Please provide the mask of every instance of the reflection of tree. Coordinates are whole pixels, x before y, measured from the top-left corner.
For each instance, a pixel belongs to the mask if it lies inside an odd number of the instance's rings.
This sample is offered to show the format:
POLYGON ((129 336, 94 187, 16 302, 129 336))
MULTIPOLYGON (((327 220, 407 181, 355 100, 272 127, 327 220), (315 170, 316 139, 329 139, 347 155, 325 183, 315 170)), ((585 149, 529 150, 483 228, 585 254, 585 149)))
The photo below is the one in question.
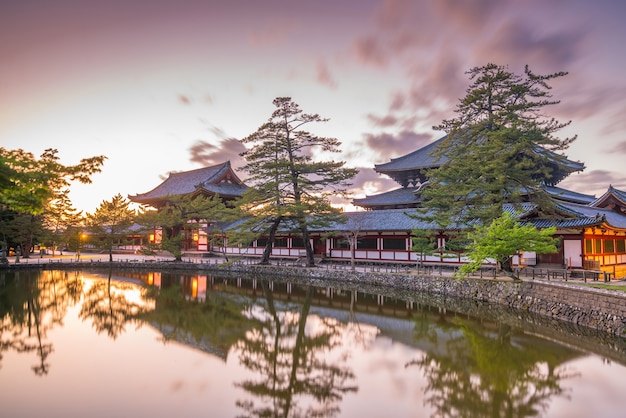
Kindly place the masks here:
MULTIPOLYGON (((536 416, 546 409, 550 398, 563 394, 564 390, 560 385, 560 381, 574 375, 557 366, 573 355, 571 351, 547 342, 538 347, 538 340, 515 335, 510 327, 501 324, 494 330, 479 329, 477 325, 456 318, 451 322, 457 326, 435 330, 445 342, 438 350, 432 349, 421 358, 409 364, 418 366, 423 371, 428 383, 426 389, 428 403, 434 408, 438 417, 521 417, 536 416)), ((421 335, 432 337, 432 331, 421 335)))
POLYGON ((81 320, 91 319, 98 334, 102 332, 106 332, 108 336, 114 339, 123 332, 127 323, 135 320, 135 317, 142 309, 143 304, 133 301, 128 300, 127 296, 127 292, 134 290, 137 286, 131 283, 111 280, 111 271, 109 271, 109 275, 107 280, 95 280, 85 293, 79 316, 81 320))
POLYGON ((245 339, 238 344, 241 363, 256 374, 257 378, 237 384, 254 397, 250 400, 238 401, 237 404, 250 416, 268 417, 331 416, 338 414, 339 410, 338 404, 344 393, 355 392, 358 388, 347 383, 355 376, 345 364, 347 354, 343 353, 340 358, 330 359, 329 353, 340 344, 338 325, 335 321, 328 319, 321 319, 321 324, 314 330, 306 329, 312 298, 312 288, 309 286, 300 312, 278 312, 271 292, 266 282, 262 282, 267 304, 266 311, 258 314, 263 324, 247 334, 245 339), (308 400, 312 400, 309 406, 298 405, 308 400))
POLYGON ((39 358, 38 363, 31 368, 38 375, 43 375, 48 373, 50 365, 47 361, 49 356, 53 351, 52 343, 46 342, 48 331, 57 325, 62 325, 62 320, 71 302, 75 302, 80 297, 82 283, 78 276, 63 272, 55 271, 29 271, 21 272, 17 271, 13 273, 2 273, 0 292, 0 354, 11 349, 21 353, 35 352, 39 358))
POLYGON ((155 301, 155 309, 141 314, 139 318, 150 323, 161 331, 164 341, 177 341, 192 345, 225 359, 230 347, 238 340, 242 338, 246 330, 250 328, 255 321, 246 316, 244 312, 246 307, 244 301, 236 296, 215 292, 208 294, 204 301, 196 300, 190 300, 185 297, 184 290, 178 284, 161 289, 151 288, 147 290, 146 297, 155 301))

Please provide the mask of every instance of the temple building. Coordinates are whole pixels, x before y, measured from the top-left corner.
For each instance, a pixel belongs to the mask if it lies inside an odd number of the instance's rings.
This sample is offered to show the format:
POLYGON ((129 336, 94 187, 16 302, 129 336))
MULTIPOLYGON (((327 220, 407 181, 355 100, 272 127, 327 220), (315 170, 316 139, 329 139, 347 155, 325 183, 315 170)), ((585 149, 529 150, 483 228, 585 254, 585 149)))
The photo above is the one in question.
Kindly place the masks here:
MULTIPOLYGON (((333 260, 351 260, 352 254, 348 241, 356 236, 355 260, 362 262, 383 262, 414 263, 419 260, 434 264, 459 264, 465 262, 463 254, 448 250, 446 246, 450 231, 441 231, 434 225, 408 215, 422 204, 420 191, 429 184, 425 172, 445 162, 445 158, 436 160, 430 155, 442 138, 408 154, 374 167, 377 172, 390 177, 398 183, 399 187, 390 191, 353 200, 353 204, 365 210, 345 213, 346 221, 322 230, 311 230, 310 235, 314 252, 318 257, 333 260), (424 256, 411 249, 414 230, 430 231, 435 239, 438 252, 424 256)), ((516 214, 522 223, 530 223, 539 228, 555 226, 561 242, 557 253, 537 255, 533 253, 524 253, 513 261, 519 266, 545 265, 576 269, 601 270, 617 278, 626 277, 626 193, 611 186, 600 198, 558 187, 558 183, 570 174, 584 169, 584 164, 553 154, 555 162, 551 175, 544 180, 544 189, 554 200, 558 216, 555 220, 539 218, 532 202, 524 202, 521 215, 518 206, 506 205, 502 209, 516 214)), ((238 199, 247 188, 227 162, 213 167, 172 174, 161 184, 149 192, 129 197, 132 201, 158 208, 167 204, 168 197, 174 195, 217 195, 226 200, 238 199)), ((262 255, 267 237, 260 237, 246 246, 229 246, 226 240, 219 246, 211 246, 207 237, 208 225, 202 224, 185 242, 185 250, 201 252, 255 257, 262 255)), ((298 235, 285 230, 277 235, 272 252, 273 257, 297 258, 304 256, 304 244, 298 235)))
POLYGON ((242 196, 247 187, 239 178, 231 167, 230 160, 221 164, 188 171, 170 173, 167 179, 150 191, 145 193, 129 196, 130 200, 139 204, 151 206, 158 209, 167 204, 168 200, 171 196, 203 195, 209 197, 215 195, 226 201, 234 200, 242 196))
MULTIPOLYGON (((558 253, 540 255, 526 254, 517 262, 521 264, 549 264, 575 268, 601 269, 621 277, 626 276, 626 193, 610 186, 606 193, 597 199, 593 196, 568 190, 556 185, 570 174, 584 169, 584 165, 543 150, 552 158, 559 158, 559 164, 554 164, 551 175, 544 179, 544 189, 552 198, 556 204, 558 219, 544 219, 538 218, 531 204, 522 205, 525 210, 519 217, 522 222, 531 223, 539 228, 557 226, 557 236, 561 238, 561 244, 558 253)), ((387 192, 354 200, 354 204, 372 212, 385 212, 392 220, 399 209, 407 213, 409 208, 417 208, 421 206, 420 190, 428 184, 426 170, 435 168, 445 162, 445 157, 436 160, 430 155, 444 137, 417 150, 386 163, 375 165, 376 172, 389 176, 402 187, 387 192)), ((436 226, 417 222, 416 229, 432 230, 437 233, 436 226)), ((441 231, 437 237, 438 244, 444 249, 446 236, 441 231)), ((513 211, 512 207, 506 207, 502 210, 513 211)), ((385 215, 381 213, 380 219, 386 219, 385 215)), ((460 256, 458 262, 462 262, 460 256)))
MULTIPOLYGON (((204 196, 209 197, 217 195, 221 199, 226 202, 241 198, 247 187, 235 173, 229 161, 220 164, 183 172, 170 173, 167 179, 150 191, 140 194, 128 196, 131 201, 154 208, 158 210, 166 206, 173 196, 204 196)), ((207 230, 209 220, 205 220, 187 231, 183 243, 183 250, 188 251, 208 252, 210 250, 208 241, 207 230)), ((150 237, 149 241, 157 244, 161 242, 162 232, 160 228, 156 228, 150 237)))

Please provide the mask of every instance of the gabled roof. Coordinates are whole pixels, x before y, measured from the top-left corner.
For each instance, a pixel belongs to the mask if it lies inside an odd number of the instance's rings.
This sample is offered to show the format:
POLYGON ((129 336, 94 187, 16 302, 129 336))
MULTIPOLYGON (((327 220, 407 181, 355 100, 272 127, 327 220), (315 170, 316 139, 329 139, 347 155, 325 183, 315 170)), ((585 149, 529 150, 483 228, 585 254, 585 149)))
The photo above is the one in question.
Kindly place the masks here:
POLYGON ((558 219, 550 219, 528 218, 523 221, 529 222, 540 228, 555 226, 558 228, 576 228, 607 225, 615 229, 626 231, 626 215, 604 208, 594 207, 587 205, 571 203, 559 203, 556 207, 557 211, 565 216, 558 219))
POLYGON ((608 208, 626 213, 626 192, 617 189, 610 185, 607 191, 601 196, 590 203, 590 206, 608 208))
POLYGON ((229 198, 240 197, 247 188, 237 176, 232 169, 229 161, 221 164, 183 172, 171 173, 166 180, 150 191, 146 193, 129 196, 130 200, 138 203, 154 205, 164 200, 169 196, 178 195, 186 195, 194 193, 218 194, 222 197, 229 198))

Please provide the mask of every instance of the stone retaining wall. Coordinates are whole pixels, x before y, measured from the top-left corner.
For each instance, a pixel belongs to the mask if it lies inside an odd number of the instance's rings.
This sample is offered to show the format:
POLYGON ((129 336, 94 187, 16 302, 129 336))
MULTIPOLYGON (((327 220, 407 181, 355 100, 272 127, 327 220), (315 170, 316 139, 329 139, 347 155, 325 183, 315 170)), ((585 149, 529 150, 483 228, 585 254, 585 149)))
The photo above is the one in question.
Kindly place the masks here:
POLYGON ((267 278, 295 278, 305 280, 318 279, 326 282, 388 287, 413 291, 434 295, 441 295, 468 300, 487 302, 568 322, 621 337, 626 337, 626 293, 582 287, 574 284, 540 281, 541 280, 515 282, 503 279, 482 279, 468 278, 460 280, 447 276, 419 276, 412 272, 400 273, 354 272, 346 270, 332 270, 320 268, 301 268, 290 266, 233 265, 162 262, 152 263, 104 262, 84 263, 60 263, 42 264, 39 268, 50 269, 70 268, 75 269, 111 267, 115 269, 170 270, 200 271, 216 274, 242 274, 267 278))

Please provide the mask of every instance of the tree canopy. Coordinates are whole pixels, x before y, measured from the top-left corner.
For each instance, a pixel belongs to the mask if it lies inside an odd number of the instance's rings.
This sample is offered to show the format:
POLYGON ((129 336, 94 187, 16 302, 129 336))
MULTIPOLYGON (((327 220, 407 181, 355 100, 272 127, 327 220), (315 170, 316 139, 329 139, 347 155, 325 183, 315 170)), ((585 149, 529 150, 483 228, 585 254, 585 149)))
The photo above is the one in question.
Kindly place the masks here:
POLYGON ((547 228, 539 230, 531 224, 522 225, 509 212, 505 212, 498 218, 493 220, 489 226, 477 226, 475 230, 469 233, 469 238, 472 242, 467 255, 470 261, 459 268, 459 276, 463 277, 479 268, 488 258, 496 261, 497 265, 514 277, 510 265, 511 258, 515 255, 525 251, 530 251, 540 254, 553 253, 557 251, 558 238, 552 238, 556 231, 555 227, 547 228))
POLYGON ((43 212, 47 203, 59 193, 68 188, 71 182, 91 183, 91 176, 101 171, 101 167, 107 157, 97 156, 82 159, 77 165, 64 165, 59 162, 58 151, 54 149, 46 149, 39 159, 31 153, 21 149, 9 150, 0 147, 0 203, 15 211, 37 215, 43 212))
POLYGON ((330 195, 345 195, 350 180, 357 173, 356 169, 346 168, 343 161, 315 161, 312 156, 315 151, 330 153, 338 153, 340 144, 339 139, 316 136, 302 129, 303 126, 328 121, 317 114, 305 114, 290 97, 277 97, 272 103, 277 107, 267 122, 260 126, 257 131, 242 140, 249 148, 241 154, 246 160, 246 165, 242 168, 249 173, 248 182, 255 187, 256 191, 250 191, 244 199, 244 203, 252 217, 250 221, 258 227, 259 232, 270 236, 261 263, 268 262, 275 233, 280 226, 289 224, 291 228, 300 232, 306 249, 308 266, 314 265, 314 259, 308 231, 311 226, 328 224, 340 216, 340 211, 330 205, 330 195))
POLYGON ((208 224, 217 219, 225 210, 225 205, 217 194, 209 197, 199 195, 173 195, 167 197, 165 206, 157 210, 149 210, 140 214, 136 222, 149 228, 161 227, 163 231, 161 246, 163 250, 170 251, 177 261, 182 260, 186 230, 193 226, 194 228, 201 227, 206 228, 208 224))
POLYGON ((115 245, 125 242, 132 226, 136 215, 136 211, 129 208, 130 202, 124 198, 121 194, 118 194, 109 201, 103 201, 93 214, 87 214, 87 223, 92 234, 93 243, 107 251, 109 255, 109 261, 113 262, 112 252, 115 245))
POLYGON ((466 225, 472 222, 487 225, 502 213, 502 204, 529 201, 536 204, 539 212, 548 215, 554 211, 554 205, 544 189, 544 185, 553 185, 574 170, 567 165, 568 161, 560 152, 566 149, 575 137, 560 139, 554 135, 569 123, 561 123, 543 113, 544 109, 560 102, 551 98, 551 88, 549 82, 568 73, 562 72, 539 76, 526 67, 523 75, 518 75, 499 65, 488 64, 468 71, 471 84, 455 110, 457 116, 444 121, 433 129, 446 131, 447 135, 434 152, 433 157, 441 163, 438 168, 428 171, 429 184, 422 193, 424 200, 423 216, 435 221, 444 228, 458 222, 466 225))

